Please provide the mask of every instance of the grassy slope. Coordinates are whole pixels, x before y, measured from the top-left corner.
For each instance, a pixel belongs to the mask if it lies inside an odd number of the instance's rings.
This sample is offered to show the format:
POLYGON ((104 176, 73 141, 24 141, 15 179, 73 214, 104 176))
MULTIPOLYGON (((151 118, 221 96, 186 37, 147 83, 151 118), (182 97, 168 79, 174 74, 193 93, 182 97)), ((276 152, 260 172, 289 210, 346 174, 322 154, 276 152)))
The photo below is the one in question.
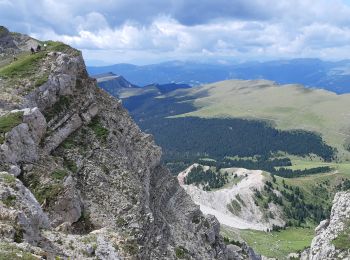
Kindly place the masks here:
POLYGON ((42 46, 46 43, 47 47, 41 51, 31 55, 30 51, 26 50, 16 54, 17 60, 13 61, 12 59, 10 63, 0 63, 0 101, 7 103, 19 103, 22 97, 26 95, 38 87, 47 82, 49 75, 49 68, 45 62, 51 57, 47 56, 49 52, 65 52, 74 55, 78 55, 80 52, 60 42, 47 41, 47 42, 40 42, 42 46), (17 89, 14 93, 13 89, 17 89))
POLYGON ((261 80, 246 81, 236 80, 230 80, 172 93, 170 95, 185 96, 189 98, 195 97, 194 106, 198 109, 195 111, 182 116, 217 117, 236 117, 269 120, 273 121, 279 129, 304 129, 318 132, 322 134, 327 143, 338 148, 341 158, 350 160, 350 153, 344 149, 344 143, 350 140, 350 113, 348 108, 350 108, 350 94, 342 95, 337 95, 334 93, 322 90, 314 90, 306 89, 298 85, 294 85, 278 86, 269 81, 261 80))
POLYGON ((14 127, 18 125, 22 122, 23 118, 23 112, 19 112, 15 113, 11 113, 4 115, 0 117, 0 143, 1 145, 4 141, 5 140, 4 135, 14 127))
POLYGON ((345 176, 350 177, 350 163, 345 163, 347 162, 341 163, 334 163, 311 161, 304 159, 294 159, 294 158, 290 161, 292 161, 292 166, 285 168, 291 168, 295 170, 298 169, 307 169, 317 167, 325 166, 329 166, 336 169, 339 173, 340 174, 345 176))
POLYGON ((24 77, 29 76, 37 71, 40 61, 46 56, 48 52, 53 51, 67 52, 70 51, 79 53, 67 45, 60 42, 47 41, 40 44, 47 44, 47 49, 39 52, 33 55, 31 54, 29 50, 22 52, 16 55, 17 61, 12 61, 8 64, 0 66, 0 77, 7 78, 11 78, 24 77))
POLYGON ((234 230, 230 228, 223 227, 221 232, 223 236, 227 237, 234 240, 239 236, 243 240, 245 241, 258 253, 268 257, 273 257, 279 259, 287 259, 288 254, 300 251, 309 246, 314 235, 314 228, 290 228, 281 231, 267 232, 251 230, 234 230))
POLYGON ((338 190, 337 186, 341 183, 343 179, 350 179, 350 163, 328 163, 309 161, 305 159, 292 159, 292 164, 294 165, 289 168, 299 169, 312 168, 320 166, 331 166, 334 170, 333 172, 312 175, 296 178, 283 178, 276 176, 277 182, 282 187, 282 179, 288 185, 294 186, 298 186, 303 192, 305 196, 305 201, 311 203, 318 203, 321 201, 326 205, 331 206, 333 198, 335 194, 338 190))

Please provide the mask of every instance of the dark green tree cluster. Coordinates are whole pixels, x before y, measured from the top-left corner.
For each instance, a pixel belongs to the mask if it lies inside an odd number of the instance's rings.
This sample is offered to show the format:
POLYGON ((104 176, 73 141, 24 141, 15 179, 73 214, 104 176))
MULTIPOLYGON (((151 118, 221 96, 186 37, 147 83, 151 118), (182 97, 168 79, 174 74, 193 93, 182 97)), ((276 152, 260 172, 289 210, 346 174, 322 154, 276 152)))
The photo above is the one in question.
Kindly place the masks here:
POLYGON ((273 153, 281 151, 294 155, 305 156, 313 153, 330 162, 333 159, 335 152, 333 148, 325 144, 320 136, 314 133, 305 131, 282 131, 274 128, 263 122, 250 120, 238 119, 204 119, 195 117, 175 118, 159 118, 154 115, 153 120, 149 120, 140 122, 141 127, 155 136, 156 141, 164 150, 164 156, 165 160, 182 158, 185 159, 197 159, 203 157, 208 157, 216 159, 221 159, 228 156, 251 157, 257 155, 268 157, 273 153))
POLYGON ((229 168, 233 167, 240 168, 245 168, 254 170, 254 169, 258 170, 258 169, 267 171, 271 172, 276 168, 274 167, 290 166, 292 165, 291 160, 288 158, 276 158, 272 159, 266 156, 255 156, 255 158, 253 159, 233 159, 225 158, 222 160, 218 160, 214 162, 208 162, 211 166, 215 166, 218 168, 229 168))
MULTIPOLYGON (((294 224, 299 225, 306 222, 308 219, 312 220, 316 223, 318 223, 324 219, 329 215, 329 208, 325 207, 320 204, 312 203, 306 203, 304 199, 305 198, 304 194, 299 187, 295 187, 284 184, 284 187, 287 189, 281 191, 282 196, 291 204, 284 206, 284 212, 288 218, 294 220, 294 224)), ((290 226, 293 223, 289 222, 290 226)))
POLYGON ((222 173, 219 171, 216 172, 211 169, 209 169, 205 171, 202 166, 198 165, 200 166, 194 167, 193 167, 185 179, 185 183, 188 184, 203 185, 203 189, 209 191, 209 190, 223 187, 228 181, 228 172, 222 173))
POLYGON ((264 189, 266 192, 268 197, 267 202, 268 200, 268 203, 272 202, 277 205, 283 205, 283 201, 281 196, 277 196, 276 193, 273 192, 273 184, 271 182, 267 181, 265 184, 264 189))
POLYGON ((241 247, 243 246, 243 243, 239 242, 241 241, 236 240, 232 240, 227 237, 224 237, 224 243, 227 245, 231 244, 234 245, 241 247))
POLYGON ((255 156, 255 159, 230 159, 226 158, 222 160, 214 161, 207 161, 199 160, 198 159, 199 163, 205 164, 210 166, 214 166, 219 169, 222 168, 232 168, 230 167, 245 168, 255 170, 263 170, 271 173, 274 175, 280 176, 286 178, 291 178, 315 174, 324 173, 332 171, 332 168, 328 166, 324 166, 301 170, 293 170, 285 167, 292 165, 290 158, 277 158, 271 159, 267 157, 263 156, 255 156))
POLYGON ((322 166, 320 167, 316 167, 308 169, 300 170, 294 170, 286 168, 284 168, 274 169, 270 171, 272 174, 286 178, 301 177, 299 176, 317 174, 322 173, 326 173, 332 171, 332 168, 328 166, 322 166))
POLYGON ((341 190, 346 191, 350 190, 350 180, 348 179, 346 179, 342 178, 342 182, 341 183, 337 185, 337 190, 341 190))
POLYGON ((296 186, 290 186, 286 184, 282 181, 283 187, 284 188, 280 190, 281 196, 276 195, 274 189, 278 189, 278 186, 274 186, 272 182, 267 181, 264 186, 264 188, 261 192, 257 190, 254 191, 255 199, 258 206, 260 204, 256 201, 261 201, 260 205, 264 206, 271 202, 282 207, 285 215, 288 220, 287 223, 288 226, 300 226, 308 221, 312 221, 318 223, 329 215, 330 211, 329 205, 323 205, 320 203, 306 203, 304 194, 300 188, 296 186))

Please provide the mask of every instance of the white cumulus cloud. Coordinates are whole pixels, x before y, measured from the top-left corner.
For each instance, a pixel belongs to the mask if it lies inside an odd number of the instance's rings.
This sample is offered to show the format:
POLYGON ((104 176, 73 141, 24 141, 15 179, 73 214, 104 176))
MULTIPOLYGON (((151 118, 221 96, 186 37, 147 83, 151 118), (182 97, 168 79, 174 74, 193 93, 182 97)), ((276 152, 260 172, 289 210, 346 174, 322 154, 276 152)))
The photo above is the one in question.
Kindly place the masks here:
POLYGON ((311 57, 330 59, 346 59, 350 48, 350 6, 343 1, 339 0, 296 0, 292 1, 254 0, 249 1, 211 0, 196 1, 192 0, 170 0, 166 1, 150 0, 107 0, 102 2, 97 0, 75 1, 40 0, 36 1, 20 0, 0 0, 0 23, 15 31, 27 33, 37 38, 59 40, 81 49, 88 60, 102 60, 109 63, 128 62, 144 63, 172 59, 197 59, 216 58, 221 60, 228 59, 265 59, 311 57))

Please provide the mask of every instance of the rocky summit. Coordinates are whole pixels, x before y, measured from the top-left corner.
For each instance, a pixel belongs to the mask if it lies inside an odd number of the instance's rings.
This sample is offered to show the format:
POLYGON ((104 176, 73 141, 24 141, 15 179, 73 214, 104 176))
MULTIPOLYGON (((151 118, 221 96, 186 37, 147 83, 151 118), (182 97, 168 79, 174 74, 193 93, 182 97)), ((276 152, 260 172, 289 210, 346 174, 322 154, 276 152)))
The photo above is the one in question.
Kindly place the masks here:
POLYGON ((155 145, 152 136, 142 133, 119 102, 97 87, 96 80, 89 78, 80 52, 61 43, 53 42, 41 42, 24 35, 10 32, 1 26, 0 35, 1 63, 0 70, 0 251, 1 259, 253 259, 257 258, 250 248, 226 247, 219 233, 220 225, 214 216, 204 216, 171 174, 160 163, 161 149, 155 145), (36 49, 39 44, 41 48, 34 53, 30 53, 30 48, 36 49))

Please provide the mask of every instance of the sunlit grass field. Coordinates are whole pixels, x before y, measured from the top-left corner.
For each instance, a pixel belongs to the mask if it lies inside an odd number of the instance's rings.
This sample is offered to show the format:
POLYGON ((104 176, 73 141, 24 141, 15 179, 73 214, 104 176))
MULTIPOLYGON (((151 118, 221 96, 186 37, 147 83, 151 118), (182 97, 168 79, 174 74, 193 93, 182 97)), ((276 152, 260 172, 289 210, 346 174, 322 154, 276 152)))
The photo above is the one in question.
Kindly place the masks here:
POLYGON ((314 227, 306 228, 288 228, 285 230, 269 232, 258 231, 252 230, 233 230, 227 227, 222 227, 221 234, 225 237, 235 240, 238 236, 254 249, 254 251, 265 256, 273 258, 282 259, 287 259, 288 254, 297 252, 309 247, 314 236, 314 227))
POLYGON ((332 92, 319 89, 308 89, 298 85, 291 85, 279 86, 270 81, 262 80, 250 80, 246 81, 238 80, 228 80, 199 87, 178 91, 171 94, 180 97, 194 98, 193 105, 197 108, 196 111, 181 115, 179 116, 195 116, 207 118, 242 118, 262 120, 268 121, 276 127, 283 130, 290 129, 302 129, 320 133, 326 142, 330 145, 336 147, 342 160, 350 160, 350 152, 346 151, 344 145, 350 143, 350 94, 338 95, 332 92))

